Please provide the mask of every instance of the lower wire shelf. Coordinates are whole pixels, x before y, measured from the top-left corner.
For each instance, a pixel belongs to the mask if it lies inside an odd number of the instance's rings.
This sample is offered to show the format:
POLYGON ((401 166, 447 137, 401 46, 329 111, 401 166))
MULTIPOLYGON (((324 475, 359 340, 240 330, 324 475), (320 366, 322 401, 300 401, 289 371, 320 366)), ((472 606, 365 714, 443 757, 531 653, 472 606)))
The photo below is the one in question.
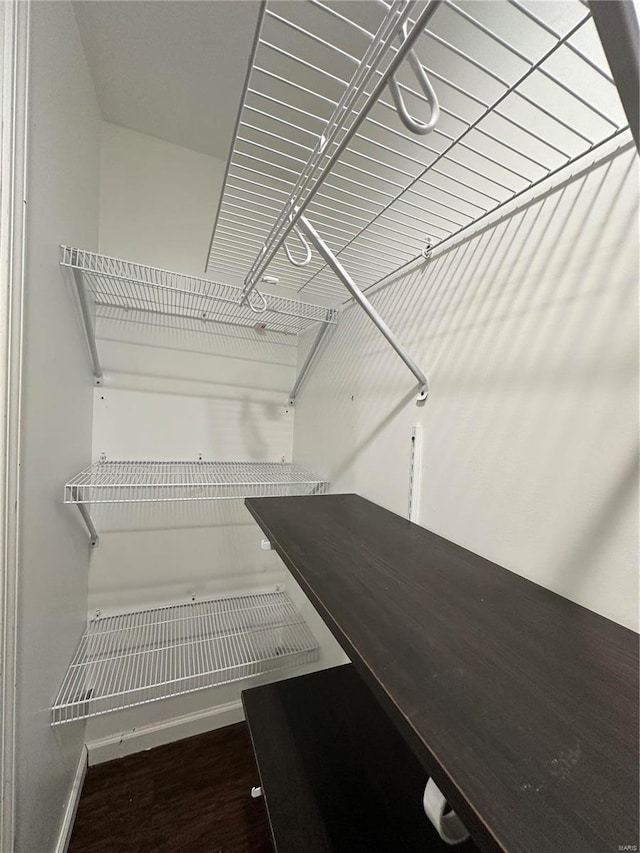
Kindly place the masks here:
POLYGON ((52 725, 74 721, 271 672, 281 671, 316 661, 319 655, 318 643, 284 592, 269 592, 205 600, 97 618, 90 621, 73 658, 52 709, 52 725))

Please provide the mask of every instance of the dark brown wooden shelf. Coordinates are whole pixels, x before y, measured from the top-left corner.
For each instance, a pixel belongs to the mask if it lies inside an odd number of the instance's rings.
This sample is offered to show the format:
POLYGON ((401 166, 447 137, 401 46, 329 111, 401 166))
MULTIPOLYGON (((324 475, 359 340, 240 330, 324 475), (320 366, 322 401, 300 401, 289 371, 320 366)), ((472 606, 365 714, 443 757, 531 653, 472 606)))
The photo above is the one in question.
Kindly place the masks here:
POLYGON ((352 660, 360 675, 465 823, 481 849, 526 853, 605 853, 638 843, 638 635, 355 495, 246 499, 247 507, 352 660))
MULTIPOLYGON (((452 849, 441 840, 423 811, 422 798, 428 775, 351 665, 347 665, 243 691, 242 697, 257 762, 276 853, 443 853, 452 849)), ((474 853, 478 847, 469 842, 456 848, 461 853, 474 853)))

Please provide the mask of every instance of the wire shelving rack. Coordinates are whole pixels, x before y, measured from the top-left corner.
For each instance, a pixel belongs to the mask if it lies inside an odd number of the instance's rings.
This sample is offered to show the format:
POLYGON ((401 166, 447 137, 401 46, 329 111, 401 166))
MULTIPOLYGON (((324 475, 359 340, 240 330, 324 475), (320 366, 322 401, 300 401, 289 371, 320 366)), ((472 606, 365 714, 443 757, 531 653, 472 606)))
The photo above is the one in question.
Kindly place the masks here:
POLYGON ((98 535, 87 508, 93 504, 225 500, 258 497, 326 494, 330 483, 291 463, 254 462, 162 461, 98 461, 75 476, 64 487, 64 502, 78 506, 90 534, 92 546, 97 544, 98 535))
MULTIPOLYGON (((344 284, 359 301, 353 287, 363 292, 403 267, 472 228, 505 205, 606 144, 630 137, 626 116, 588 5, 580 0, 556 4, 529 4, 516 0, 493 3, 468 3, 464 0, 388 1, 333 6, 321 0, 286 5, 266 0, 214 228, 207 269, 216 273, 244 274, 244 296, 248 300, 265 269, 279 278, 281 285, 293 291, 344 302, 344 284), (434 115, 434 102, 417 75, 421 69, 431 83, 440 116, 428 134, 415 127, 434 115), (318 251, 305 263, 308 240, 318 251), (398 97, 413 124, 399 114, 398 97), (363 84, 363 66, 370 72, 363 84)), ((371 313, 373 320, 426 389, 426 379, 371 313)))
POLYGON ((95 463, 71 479, 65 486, 65 503, 76 504, 211 500, 215 500, 284 495, 320 494, 328 491, 328 483, 296 465, 289 463, 253 462, 206 462, 106 461, 95 463))
POLYGON ((109 616, 101 616, 90 621, 72 660, 52 708, 52 726, 256 676, 260 674, 281 671, 317 661, 318 643, 284 592, 274 592, 204 600, 109 616))
MULTIPOLYGON (((203 278, 186 275, 70 247, 61 246, 60 266, 71 269, 75 280, 97 384, 101 384, 103 372, 96 343, 95 320, 114 309, 159 314, 201 322, 203 330, 213 328, 212 324, 221 323, 251 327, 260 326, 276 332, 296 335, 318 325, 318 343, 329 327, 337 323, 337 309, 270 294, 259 294, 265 306, 258 314, 247 304, 241 304, 241 288, 203 278)), ((296 393, 304 377, 301 374, 296 385, 296 393)), ((296 397, 292 391, 290 402, 296 397)))

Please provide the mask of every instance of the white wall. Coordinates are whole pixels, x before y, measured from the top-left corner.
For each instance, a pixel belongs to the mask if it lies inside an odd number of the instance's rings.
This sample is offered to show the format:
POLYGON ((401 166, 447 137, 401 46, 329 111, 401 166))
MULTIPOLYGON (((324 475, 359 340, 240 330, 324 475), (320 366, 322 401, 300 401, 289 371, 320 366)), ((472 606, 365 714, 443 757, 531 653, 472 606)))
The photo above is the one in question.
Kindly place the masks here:
POLYGON ((61 503, 65 479, 88 463, 91 451, 92 385, 86 345, 71 288, 58 266, 60 243, 97 248, 97 239, 100 124, 98 110, 70 3, 34 2, 31 13, 30 78, 24 362, 22 413, 21 492, 17 725, 17 814, 15 850, 21 853, 44 853, 53 850, 75 771, 83 750, 84 724, 51 729, 51 707, 83 629, 86 614, 88 559, 87 539, 79 518, 61 503))
MULTIPOLYGON (((259 334, 253 330, 208 325, 206 331, 175 328, 166 329, 110 320, 98 323, 100 351, 105 369, 105 384, 94 392, 93 459, 105 453, 108 459, 186 460, 237 461, 292 461, 293 410, 285 405, 295 370, 296 340, 277 334, 259 334)), ((203 596, 271 585, 282 580, 282 569, 274 555, 261 550, 259 530, 240 501, 155 504, 129 504, 95 508, 94 517, 101 534, 100 545, 91 555, 89 610, 141 606, 178 600, 197 594, 203 596)))
POLYGON ((431 378, 431 395, 423 407, 415 403, 413 378, 358 308, 347 310, 296 404, 295 461, 329 475, 335 492, 354 491, 402 515, 407 512, 411 425, 422 424, 424 434, 419 523, 453 541, 622 624, 637 628, 638 574, 638 279, 637 154, 627 148, 468 240, 463 241, 375 294, 374 303, 431 378))
POLYGON ((217 200, 221 191, 225 167, 225 161, 107 122, 102 124, 99 251, 126 259, 194 275, 203 275, 217 200))

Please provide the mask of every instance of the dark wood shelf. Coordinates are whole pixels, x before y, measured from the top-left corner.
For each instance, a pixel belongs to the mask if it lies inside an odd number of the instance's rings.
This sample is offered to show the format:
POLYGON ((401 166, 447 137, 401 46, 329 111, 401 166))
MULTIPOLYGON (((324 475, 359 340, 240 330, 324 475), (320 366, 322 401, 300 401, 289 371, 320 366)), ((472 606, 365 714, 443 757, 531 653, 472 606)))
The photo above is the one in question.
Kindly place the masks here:
POLYGON ((246 506, 326 622, 383 708, 471 831, 481 849, 526 853, 605 853, 638 843, 638 635, 355 495, 246 499, 246 506))
MULTIPOLYGON (((347 665, 243 691, 242 698, 254 748, 276 853, 444 853, 453 849, 441 840, 421 807, 427 777, 421 765, 351 665, 347 665)), ((477 847, 470 841, 456 848, 461 853, 476 853, 477 847)))

